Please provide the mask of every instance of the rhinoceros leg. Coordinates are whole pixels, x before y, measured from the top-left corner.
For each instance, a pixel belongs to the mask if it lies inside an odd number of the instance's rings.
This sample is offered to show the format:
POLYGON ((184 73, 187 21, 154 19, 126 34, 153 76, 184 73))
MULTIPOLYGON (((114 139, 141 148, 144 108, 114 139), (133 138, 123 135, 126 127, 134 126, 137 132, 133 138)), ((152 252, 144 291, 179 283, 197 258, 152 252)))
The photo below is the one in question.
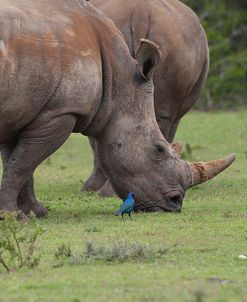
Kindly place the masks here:
MULTIPOLYGON (((7 164, 10 156, 14 149, 15 145, 3 145, 5 146, 1 146, 1 155, 3 166, 3 176, 5 173, 7 168, 7 164)), ((15 204, 14 204, 11 209, 9 207, 9 209, 13 211, 16 210, 16 211, 18 210, 15 204)), ((1 203, 0 205, 0 210, 1 208, 1 203)), ((2 177, 2 181, 3 183, 3 179, 2 177)), ((2 188, 2 183, 1 186, 2 188)))
MULTIPOLYGON (((46 208, 39 202, 37 200, 35 196, 34 189, 34 183, 33 176, 31 176, 21 190, 17 198, 17 203, 18 209, 22 211, 23 213, 28 214, 32 211, 33 211, 38 218, 47 216, 48 212, 46 208)), ((6 146, 1 150, 1 154, 3 163, 3 168, 5 169, 7 165, 9 158, 14 150, 15 146, 11 145, 13 146, 6 146)))
POLYGON ((174 139, 176 133, 180 120, 176 121, 175 123, 171 124, 168 135, 167 136, 167 137, 163 134, 166 138, 169 143, 172 143, 174 139))
POLYGON ((116 195, 116 194, 113 188, 112 187, 112 186, 108 180, 106 180, 106 181, 99 191, 98 191, 100 196, 105 197, 111 197, 115 195, 116 195))
POLYGON ((100 196, 105 197, 111 197, 115 195, 115 192, 112 187, 110 183, 105 176, 100 166, 99 155, 98 157, 95 139, 91 138, 89 138, 90 144, 93 151, 94 161, 94 167, 93 171, 91 175, 85 183, 82 189, 84 191, 98 191, 100 196))
POLYGON ((94 160, 94 166, 93 171, 90 177, 87 179, 82 188, 82 191, 97 191, 104 185, 107 180, 100 166, 99 160, 96 148, 96 143, 94 139, 93 138, 89 138, 90 144, 93 152, 94 160))
MULTIPOLYGON (((76 118, 72 115, 66 115, 55 117, 57 118, 52 117, 48 120, 40 115, 38 119, 29 124, 19 135, 17 143, 9 157, 4 169, 3 174, 0 193, 0 212, 10 211, 9 212, 17 210, 17 199, 22 189, 27 190, 32 184, 32 175, 37 166, 45 159, 58 149, 65 141, 73 130, 76 120, 76 118)), ((23 197, 22 193, 20 196, 23 197)))
POLYGON ((34 188, 34 181, 33 176, 31 176, 26 183, 20 192, 17 199, 17 205, 19 210, 26 214, 30 214, 31 211, 35 214, 37 218, 40 218, 45 217, 49 214, 47 210, 42 203, 37 200, 35 195, 34 188))

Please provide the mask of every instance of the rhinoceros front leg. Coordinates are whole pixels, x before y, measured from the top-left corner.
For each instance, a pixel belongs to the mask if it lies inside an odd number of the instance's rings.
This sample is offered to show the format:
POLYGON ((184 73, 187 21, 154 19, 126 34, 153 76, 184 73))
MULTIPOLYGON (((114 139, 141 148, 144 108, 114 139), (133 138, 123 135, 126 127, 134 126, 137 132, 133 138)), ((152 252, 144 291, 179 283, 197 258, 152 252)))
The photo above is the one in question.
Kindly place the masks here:
POLYGON ((28 180, 20 192, 17 199, 17 203, 18 209, 22 211, 26 215, 30 214, 31 211, 35 214, 37 218, 42 218, 47 216, 48 212, 44 205, 36 199, 35 193, 34 190, 34 183, 33 174, 28 180))
MULTIPOLYGON (((35 213, 36 217, 40 218, 42 217, 46 217, 48 213, 47 209, 39 202, 37 200, 34 191, 34 183, 33 176, 31 176, 21 190, 17 198, 17 205, 18 209, 22 211, 23 213, 28 214, 32 211, 35 213)), ((8 161, 15 147, 16 146, 11 145, 9 146, 5 146, 5 147, 1 149, 1 153, 3 165, 3 168, 6 169, 8 161)))
POLYGON ((87 179, 82 188, 82 191, 97 191, 104 185, 107 180, 100 166, 100 164, 96 148, 96 144, 95 139, 91 138, 89 138, 89 141, 93 152, 94 162, 94 166, 93 171, 90 177, 87 179))
POLYGON ((115 195, 115 192, 112 187, 110 183, 105 176, 100 166, 99 156, 98 155, 96 146, 96 142, 94 138, 89 138, 89 141, 93 152, 94 160, 94 166, 93 171, 91 175, 85 183, 82 189, 84 191, 96 191, 103 197, 111 197, 115 195))
MULTIPOLYGON (((5 146, 1 146, 1 155, 3 167, 3 176, 6 172, 7 166, 7 164, 12 152, 13 152, 15 145, 3 145, 5 146)), ((18 210, 16 205, 15 203, 8 205, 7 204, 5 205, 2 201, 2 207, 4 207, 8 209, 10 211, 16 211, 18 210)), ((0 210, 1 208, 1 203, 0 205, 0 210)), ((2 177, 2 181, 3 183, 3 179, 2 177)), ((3 186, 1 183, 1 187, 3 186)), ((1 193, 1 189, 0 191, 1 193)), ((1 198, 1 194, 0 196, 1 198)))
POLYGON ((100 196, 105 197, 111 197, 115 195, 116 195, 116 194, 113 188, 112 187, 112 186, 108 180, 106 180, 106 181, 99 191, 98 192, 100 196))
MULTIPOLYGON (((37 166, 45 159, 58 149, 65 141, 73 130, 76 120, 76 118, 72 115, 67 115, 59 116, 55 118, 51 116, 51 119, 42 119, 42 114, 38 119, 29 124, 29 126, 19 133, 17 142, 4 167, 0 193, 0 212, 11 212, 17 210, 17 203, 18 197, 22 198, 30 194, 30 184, 33 189, 32 175, 37 166)), ((25 204, 23 200, 21 204, 25 204)), ((28 203, 30 203, 30 198, 28 203)))
POLYGON ((163 134, 166 139, 169 143, 172 143, 175 137, 176 132, 179 124, 180 120, 176 121, 175 123, 171 124, 170 128, 169 129, 169 134, 168 132, 167 137, 163 134))
POLYGON ((161 110, 158 112, 156 112, 156 120, 161 131, 165 139, 170 143, 172 143, 174 139, 180 120, 180 116, 177 116, 175 121, 173 121, 169 118, 166 117, 166 113, 165 113, 161 110))

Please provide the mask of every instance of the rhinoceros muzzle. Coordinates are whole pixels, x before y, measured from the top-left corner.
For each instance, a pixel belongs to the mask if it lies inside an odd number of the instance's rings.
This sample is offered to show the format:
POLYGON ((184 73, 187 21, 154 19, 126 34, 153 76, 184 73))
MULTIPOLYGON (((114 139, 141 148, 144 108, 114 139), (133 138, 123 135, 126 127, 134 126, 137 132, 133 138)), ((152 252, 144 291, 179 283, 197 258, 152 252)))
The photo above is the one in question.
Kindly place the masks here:
POLYGON ((182 208, 183 200, 183 198, 180 193, 175 194, 175 192, 173 195, 169 197, 165 197, 164 201, 160 202, 154 202, 152 201, 145 204, 148 204, 144 206, 145 202, 142 206, 136 206, 135 211, 152 212, 181 212, 182 208))

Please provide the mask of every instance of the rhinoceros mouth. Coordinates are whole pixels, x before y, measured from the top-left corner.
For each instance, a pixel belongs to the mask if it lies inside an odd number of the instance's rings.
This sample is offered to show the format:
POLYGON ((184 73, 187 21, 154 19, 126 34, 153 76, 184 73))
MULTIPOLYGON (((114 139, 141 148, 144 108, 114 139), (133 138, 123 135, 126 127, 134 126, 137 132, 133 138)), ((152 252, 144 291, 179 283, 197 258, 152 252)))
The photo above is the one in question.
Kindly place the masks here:
POLYGON ((176 213, 180 213, 181 211, 181 209, 178 209, 174 207, 170 206, 163 206, 153 205, 155 206, 148 205, 150 206, 135 207, 135 211, 138 212, 165 212, 176 213))
POLYGON ((162 211, 165 212, 177 213, 181 213, 181 208, 178 209, 178 208, 170 206, 171 207, 161 207, 162 211))

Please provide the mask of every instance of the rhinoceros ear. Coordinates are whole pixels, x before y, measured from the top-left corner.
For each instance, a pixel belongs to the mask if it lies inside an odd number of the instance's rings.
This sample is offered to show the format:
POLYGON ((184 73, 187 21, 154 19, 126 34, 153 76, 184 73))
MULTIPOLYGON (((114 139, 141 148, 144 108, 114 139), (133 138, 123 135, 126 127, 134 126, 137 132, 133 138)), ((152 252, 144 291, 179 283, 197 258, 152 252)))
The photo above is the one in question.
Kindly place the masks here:
POLYGON ((171 146, 178 156, 181 157, 182 152, 183 148, 183 144, 180 142, 175 143, 171 144, 171 146))
POLYGON ((136 59, 138 64, 137 65, 138 68, 140 73, 145 80, 150 80, 153 76, 154 71, 155 67, 158 63, 160 58, 160 53, 159 46, 158 46, 154 43, 153 42, 146 39, 141 39, 140 41, 141 43, 139 48, 136 53, 135 58, 136 59))

